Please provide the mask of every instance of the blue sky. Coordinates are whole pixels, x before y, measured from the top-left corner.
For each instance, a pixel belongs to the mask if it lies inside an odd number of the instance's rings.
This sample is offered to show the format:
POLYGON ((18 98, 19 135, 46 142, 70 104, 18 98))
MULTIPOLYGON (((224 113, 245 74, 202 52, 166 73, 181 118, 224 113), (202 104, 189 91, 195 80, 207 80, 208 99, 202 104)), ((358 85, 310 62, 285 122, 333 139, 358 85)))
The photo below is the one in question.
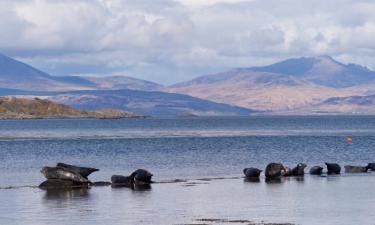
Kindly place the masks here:
POLYGON ((200 75, 221 71, 235 67, 244 67, 267 64, 290 57, 322 55, 330 55, 343 62, 352 62, 375 68, 375 1, 368 0, 231 0, 73 0, 1 0, 0 5, 0 52, 14 57, 55 75, 93 75, 98 76, 123 75, 155 81, 159 83, 168 84, 187 80, 200 75))

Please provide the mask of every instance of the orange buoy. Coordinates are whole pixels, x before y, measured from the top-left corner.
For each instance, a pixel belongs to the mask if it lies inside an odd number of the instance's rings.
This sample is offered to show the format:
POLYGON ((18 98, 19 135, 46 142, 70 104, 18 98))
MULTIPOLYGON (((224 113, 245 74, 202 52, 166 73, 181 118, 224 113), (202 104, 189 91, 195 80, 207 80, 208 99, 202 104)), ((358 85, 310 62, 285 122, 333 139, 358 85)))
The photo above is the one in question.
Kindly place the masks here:
POLYGON ((346 140, 346 142, 351 142, 349 143, 353 142, 353 138, 352 137, 348 137, 344 140, 346 140))

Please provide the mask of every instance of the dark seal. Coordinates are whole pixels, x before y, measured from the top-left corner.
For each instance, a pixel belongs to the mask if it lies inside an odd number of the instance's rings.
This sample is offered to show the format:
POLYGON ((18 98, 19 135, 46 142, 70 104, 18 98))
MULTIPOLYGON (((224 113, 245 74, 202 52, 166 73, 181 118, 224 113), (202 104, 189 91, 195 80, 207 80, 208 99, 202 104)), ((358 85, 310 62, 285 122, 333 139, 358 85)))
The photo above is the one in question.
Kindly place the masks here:
POLYGON ((375 171, 375 163, 368 163, 368 166, 366 166, 370 169, 369 170, 375 171))
POLYGON ((67 164, 63 163, 57 163, 57 165, 55 166, 63 168, 68 171, 72 171, 71 172, 80 174, 83 177, 87 179, 90 174, 94 172, 99 171, 99 169, 87 167, 81 167, 67 164))
POLYGON ((261 174, 262 170, 256 168, 252 168, 252 167, 250 168, 245 168, 243 171, 244 174, 246 178, 259 178, 260 174, 261 174))
POLYGON ((150 172, 144 169, 139 169, 135 171, 131 174, 134 176, 134 182, 139 183, 149 183, 153 182, 151 181, 153 174, 150 172))
POLYGON ((265 174, 266 178, 270 179, 279 178, 283 175, 285 174, 285 167, 280 163, 271 163, 269 164, 268 164, 265 170, 265 174))
POLYGON ((368 166, 364 167, 360 166, 355 166, 348 165, 344 166, 346 174, 347 173, 367 173, 369 169, 368 166))
POLYGON ((319 166, 313 166, 312 168, 311 166, 309 173, 312 175, 321 175, 323 171, 323 167, 319 166))
POLYGON ((341 170, 341 168, 339 164, 335 163, 326 163, 328 162, 325 163, 327 167, 327 174, 330 175, 336 174, 340 174, 341 170))
POLYGON ((296 167, 292 169, 292 176, 303 176, 304 174, 304 169, 305 169, 307 165, 303 163, 298 163, 296 167))
POLYGON ((53 179, 68 180, 73 181, 79 183, 89 183, 89 180, 80 175, 60 167, 43 167, 41 171, 41 172, 48 180, 53 179))

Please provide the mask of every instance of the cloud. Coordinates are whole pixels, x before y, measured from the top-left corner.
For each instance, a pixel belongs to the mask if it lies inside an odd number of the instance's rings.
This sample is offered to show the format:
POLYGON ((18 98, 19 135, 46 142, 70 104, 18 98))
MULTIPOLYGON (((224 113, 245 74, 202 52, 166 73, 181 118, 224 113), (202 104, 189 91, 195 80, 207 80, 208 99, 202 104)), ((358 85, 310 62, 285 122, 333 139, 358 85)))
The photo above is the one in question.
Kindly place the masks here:
POLYGON ((330 55, 345 62, 352 62, 375 68, 375 63, 372 59, 375 52, 375 2, 368 0, 305 0, 209 0, 205 1, 191 0, 59 0, 52 1, 44 0, 2 0, 0 4, 0 51, 11 56, 16 57, 53 74, 91 74, 100 75, 121 74, 148 79, 162 83, 171 83, 189 79, 199 75, 237 67, 265 64, 290 57, 310 55, 330 55))

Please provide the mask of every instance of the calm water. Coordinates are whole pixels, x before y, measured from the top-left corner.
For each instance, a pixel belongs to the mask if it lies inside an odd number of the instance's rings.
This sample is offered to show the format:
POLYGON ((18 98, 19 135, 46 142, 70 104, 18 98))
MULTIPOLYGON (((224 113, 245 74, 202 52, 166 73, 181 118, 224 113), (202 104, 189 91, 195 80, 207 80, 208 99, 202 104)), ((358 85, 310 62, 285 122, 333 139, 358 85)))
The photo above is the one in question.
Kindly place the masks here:
MULTIPOLYGON (((252 166, 263 168, 273 160, 291 166, 303 161, 309 165, 321 165, 325 160, 345 164, 364 165, 375 160, 375 117, 356 117, 334 116, 328 117, 262 117, 240 118, 198 118, 119 120, 46 120, 0 121, 0 224, 159 224, 200 224, 199 219, 239 219, 257 222, 287 222, 299 224, 375 224, 375 173, 321 177, 307 176, 302 180, 291 178, 276 184, 265 183, 263 178, 259 183, 245 182, 242 178, 205 180, 199 178, 229 178, 242 176, 242 168, 252 166), (101 169, 90 177, 92 181, 107 180, 114 174, 128 174, 139 167, 153 171, 155 182, 176 179, 188 179, 188 182, 154 184, 147 190, 115 189, 108 187, 94 187, 88 190, 49 192, 26 186, 35 186, 44 180, 39 171, 42 166, 54 164, 60 162, 96 167, 101 169), (346 136, 354 137, 352 143, 344 142, 346 136), (10 186, 19 188, 3 189, 10 186)), ((222 222, 203 222, 209 224, 226 224, 222 222)))

